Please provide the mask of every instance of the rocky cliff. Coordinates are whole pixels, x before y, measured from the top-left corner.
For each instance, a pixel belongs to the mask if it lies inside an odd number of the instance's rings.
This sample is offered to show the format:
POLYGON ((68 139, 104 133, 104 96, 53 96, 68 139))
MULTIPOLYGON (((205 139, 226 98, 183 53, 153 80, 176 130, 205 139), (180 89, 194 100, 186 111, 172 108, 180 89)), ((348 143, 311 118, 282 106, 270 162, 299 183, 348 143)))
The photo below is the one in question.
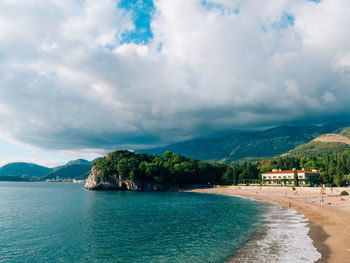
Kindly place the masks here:
POLYGON ((119 185, 118 180, 115 179, 117 178, 104 178, 100 172, 93 167, 86 181, 85 188, 91 190, 115 190, 119 189, 119 185))
POLYGON ((139 181, 124 180, 119 176, 116 175, 111 177, 105 178, 102 173, 97 170, 93 167, 86 181, 85 188, 89 190, 117 190, 140 191, 162 191, 175 190, 168 187, 154 183, 149 182, 139 181))

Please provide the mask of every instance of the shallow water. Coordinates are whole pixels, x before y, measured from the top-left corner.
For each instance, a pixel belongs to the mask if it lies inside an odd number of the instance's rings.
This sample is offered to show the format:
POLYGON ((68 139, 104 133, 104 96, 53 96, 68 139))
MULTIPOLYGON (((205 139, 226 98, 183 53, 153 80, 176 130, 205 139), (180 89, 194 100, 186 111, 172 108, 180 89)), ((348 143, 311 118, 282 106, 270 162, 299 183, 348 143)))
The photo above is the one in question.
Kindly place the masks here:
POLYGON ((262 205, 251 200, 234 197, 191 193, 149 193, 127 192, 98 192, 85 190, 81 184, 44 183, 30 183, 0 182, 0 262, 46 262, 50 261, 61 262, 214 262, 225 262, 244 244, 250 244, 247 242, 265 217, 261 212, 265 210, 262 205))
POLYGON ((299 263, 314 262, 321 258, 320 254, 313 245, 311 239, 308 235, 309 230, 308 221, 303 215, 296 213, 295 210, 283 208, 279 205, 267 202, 260 202, 263 209, 262 223, 252 238, 242 247, 237 251, 233 258, 227 261, 231 263, 246 262, 259 262, 282 263, 299 263))

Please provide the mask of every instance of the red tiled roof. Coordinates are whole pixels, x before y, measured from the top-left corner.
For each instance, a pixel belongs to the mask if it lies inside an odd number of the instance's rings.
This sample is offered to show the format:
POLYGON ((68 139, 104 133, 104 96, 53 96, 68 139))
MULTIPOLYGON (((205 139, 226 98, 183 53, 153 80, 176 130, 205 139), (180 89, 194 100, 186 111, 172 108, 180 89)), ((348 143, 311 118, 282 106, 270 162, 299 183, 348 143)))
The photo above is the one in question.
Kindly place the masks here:
MULTIPOLYGON (((283 171, 278 171, 272 172, 262 173, 265 174, 274 174, 289 173, 294 173, 294 170, 285 170, 283 171)), ((313 174, 319 174, 321 173, 317 172, 302 170, 297 170, 297 173, 304 173, 308 174, 306 173, 313 174)))

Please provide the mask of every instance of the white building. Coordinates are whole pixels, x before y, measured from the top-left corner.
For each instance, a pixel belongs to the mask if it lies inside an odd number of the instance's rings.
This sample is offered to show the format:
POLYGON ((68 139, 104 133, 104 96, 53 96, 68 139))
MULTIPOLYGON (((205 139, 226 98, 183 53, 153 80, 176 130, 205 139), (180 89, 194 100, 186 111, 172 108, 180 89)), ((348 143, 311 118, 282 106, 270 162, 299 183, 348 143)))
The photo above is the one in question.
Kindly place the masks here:
MULTIPOLYGON (((283 170, 285 171, 274 169, 276 170, 272 170, 272 172, 264 173, 262 175, 262 179, 265 183, 270 184, 281 184, 281 182, 286 181, 292 183, 291 181, 294 181, 294 173, 295 169, 291 170, 283 170)), ((316 170, 309 171, 305 171, 304 169, 300 170, 297 170, 298 179, 303 181, 299 182, 302 184, 305 184, 305 181, 315 179, 319 179, 320 175, 320 172, 316 170)))

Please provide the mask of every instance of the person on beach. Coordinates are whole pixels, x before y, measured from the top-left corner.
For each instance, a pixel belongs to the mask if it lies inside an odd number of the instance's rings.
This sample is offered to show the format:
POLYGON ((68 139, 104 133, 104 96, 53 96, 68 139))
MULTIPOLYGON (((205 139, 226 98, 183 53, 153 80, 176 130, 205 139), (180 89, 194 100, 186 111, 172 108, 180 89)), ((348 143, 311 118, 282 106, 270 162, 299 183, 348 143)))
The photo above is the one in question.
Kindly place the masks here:
POLYGON ((323 184, 320 191, 320 195, 323 196, 325 193, 325 188, 323 184))

